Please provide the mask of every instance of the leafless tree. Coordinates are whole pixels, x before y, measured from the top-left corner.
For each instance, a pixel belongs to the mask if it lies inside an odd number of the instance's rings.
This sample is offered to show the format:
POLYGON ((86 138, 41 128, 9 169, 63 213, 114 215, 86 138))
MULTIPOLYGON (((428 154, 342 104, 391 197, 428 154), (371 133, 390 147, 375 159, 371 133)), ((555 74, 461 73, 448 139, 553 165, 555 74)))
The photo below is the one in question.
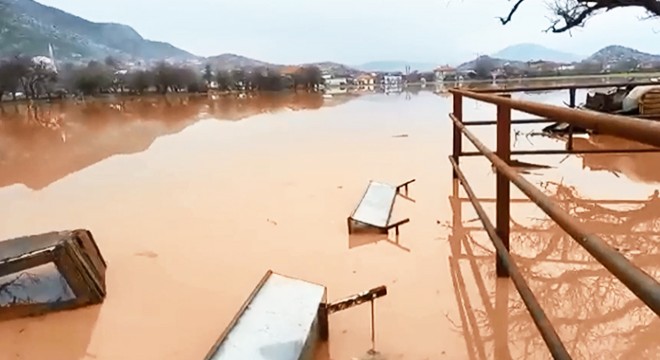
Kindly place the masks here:
POLYGON ((318 67, 314 66, 305 66, 298 69, 293 75, 294 87, 303 87, 307 89, 312 89, 319 85, 323 83, 322 71, 318 67))
POLYGON ((128 74, 127 85, 131 91, 140 94, 144 93, 147 90, 154 85, 154 74, 152 71, 144 70, 139 70, 128 74))
POLYGON ((71 92, 79 92, 85 95, 93 95, 97 93, 105 91, 112 86, 112 70, 108 67, 102 64, 96 63, 91 63, 86 67, 75 69, 72 72, 67 86, 71 92))
POLYGON ((478 77, 483 78, 487 78, 491 76, 491 72, 495 69, 497 65, 493 59, 488 56, 480 56, 475 60, 474 69, 478 77))
MULTIPOLYGON (((590 17, 618 8, 632 7, 645 9, 650 17, 660 16, 660 1, 654 0, 553 0, 550 7, 553 14, 551 18, 551 26, 546 30, 556 33, 561 33, 569 30, 573 28, 583 26, 590 17)), ((533 0, 515 0, 507 16, 499 18, 502 24, 505 25, 512 21, 515 14, 522 5, 533 0)))
POLYGON ((16 93, 18 90, 20 83, 20 77, 17 73, 14 65, 12 61, 10 60, 0 62, 0 101, 5 93, 13 94, 12 95, 15 100, 16 93))

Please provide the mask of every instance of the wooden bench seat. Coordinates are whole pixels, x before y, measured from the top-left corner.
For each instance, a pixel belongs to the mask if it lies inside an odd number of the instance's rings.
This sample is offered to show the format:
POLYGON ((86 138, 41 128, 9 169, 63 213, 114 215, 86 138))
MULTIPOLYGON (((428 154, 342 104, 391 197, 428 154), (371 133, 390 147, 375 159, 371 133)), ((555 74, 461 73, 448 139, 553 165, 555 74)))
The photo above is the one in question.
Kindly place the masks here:
POLYGON ((353 233, 356 223, 373 227, 379 229, 382 233, 387 233, 390 229, 394 228, 399 235, 399 226, 409 222, 409 219, 405 219, 391 223, 391 215, 396 197, 402 188, 408 193, 408 185, 414 182, 415 178, 397 186, 375 181, 370 181, 364 194, 356 207, 347 220, 349 234, 353 233))

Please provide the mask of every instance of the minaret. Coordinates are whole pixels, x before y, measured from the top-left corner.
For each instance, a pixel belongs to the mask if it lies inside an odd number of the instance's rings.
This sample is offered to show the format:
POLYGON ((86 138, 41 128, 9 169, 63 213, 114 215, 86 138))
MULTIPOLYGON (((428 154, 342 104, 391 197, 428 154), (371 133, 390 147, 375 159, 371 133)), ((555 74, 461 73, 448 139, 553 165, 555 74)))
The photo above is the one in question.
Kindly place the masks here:
POLYGON ((49 51, 49 55, 53 65, 55 72, 57 72, 57 68, 56 63, 54 57, 54 53, 53 49, 52 44, 49 43, 49 47, 48 45, 49 51))

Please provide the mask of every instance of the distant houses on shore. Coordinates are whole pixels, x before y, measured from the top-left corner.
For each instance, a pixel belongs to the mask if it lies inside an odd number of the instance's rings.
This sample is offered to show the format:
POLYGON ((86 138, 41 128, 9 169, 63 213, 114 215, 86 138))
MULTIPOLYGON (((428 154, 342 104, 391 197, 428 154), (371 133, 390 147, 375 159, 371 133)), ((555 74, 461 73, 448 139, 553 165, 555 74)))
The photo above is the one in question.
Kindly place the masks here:
POLYGON ((326 73, 323 75, 324 81, 324 86, 329 87, 358 86, 373 86, 377 85, 388 86, 400 86, 404 84, 406 79, 403 73, 399 72, 373 72, 371 73, 364 73, 356 75, 348 74, 332 74, 326 73))

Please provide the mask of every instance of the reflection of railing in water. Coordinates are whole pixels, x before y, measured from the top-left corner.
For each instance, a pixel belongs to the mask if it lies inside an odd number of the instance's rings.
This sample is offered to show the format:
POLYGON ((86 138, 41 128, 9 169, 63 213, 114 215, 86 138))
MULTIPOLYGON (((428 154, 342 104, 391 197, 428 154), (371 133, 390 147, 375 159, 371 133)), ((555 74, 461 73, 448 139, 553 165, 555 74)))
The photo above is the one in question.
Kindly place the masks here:
MULTIPOLYGON (((660 315, 660 285, 656 279, 634 265, 602 239, 586 229, 573 215, 568 213, 515 171, 511 166, 511 111, 516 110, 590 130, 597 130, 601 133, 613 135, 655 146, 660 146, 660 124, 651 121, 583 111, 520 100, 511 100, 510 95, 498 96, 453 89, 453 111, 450 117, 454 123, 453 152, 450 161, 454 168, 454 178, 460 180, 487 233, 497 250, 496 271, 498 276, 511 278, 549 350, 555 359, 570 359, 571 357, 539 303, 524 279, 519 268, 509 254, 510 222, 510 181, 514 184, 613 275, 624 284, 655 313, 660 315), (463 134, 497 170, 496 227, 491 222, 459 167, 459 158, 464 155, 462 147, 463 134), (463 121, 463 97, 497 105, 497 153, 491 151, 468 129, 463 121)), ((574 89, 571 102, 574 106, 574 89)))
MULTIPOLYGON (((515 258, 538 298, 542 300, 553 323, 559 331, 566 346, 576 358, 588 359, 601 358, 651 358, 660 351, 660 341, 654 339, 653 334, 660 330, 660 320, 636 298, 622 287, 618 281, 587 254, 551 220, 543 220, 531 226, 522 226, 512 220, 511 237, 513 243, 518 245, 515 258)), ((452 233, 450 240, 452 251, 449 261, 459 308, 460 326, 468 344, 471 359, 485 359, 489 348, 494 345, 495 359, 512 358, 506 342, 514 344, 515 358, 539 358, 544 346, 535 336, 519 298, 510 298, 505 279, 498 280, 495 295, 486 285, 495 275, 492 267, 493 251, 476 236, 483 228, 469 225, 463 218, 463 204, 471 200, 459 197, 459 185, 455 180, 453 195, 449 198, 453 211, 452 233), (461 263, 466 261, 470 267, 467 274, 472 273, 483 307, 473 306, 465 288, 461 263), (494 307, 491 300, 492 295, 496 297, 494 307)), ((660 276, 660 201, 657 190, 646 200, 583 200, 574 188, 549 182, 545 187, 551 198, 588 228, 599 234, 654 277, 660 276)), ((534 205, 530 200, 517 200, 517 206, 534 205)), ((491 202, 495 199, 479 199, 480 202, 491 202)))

